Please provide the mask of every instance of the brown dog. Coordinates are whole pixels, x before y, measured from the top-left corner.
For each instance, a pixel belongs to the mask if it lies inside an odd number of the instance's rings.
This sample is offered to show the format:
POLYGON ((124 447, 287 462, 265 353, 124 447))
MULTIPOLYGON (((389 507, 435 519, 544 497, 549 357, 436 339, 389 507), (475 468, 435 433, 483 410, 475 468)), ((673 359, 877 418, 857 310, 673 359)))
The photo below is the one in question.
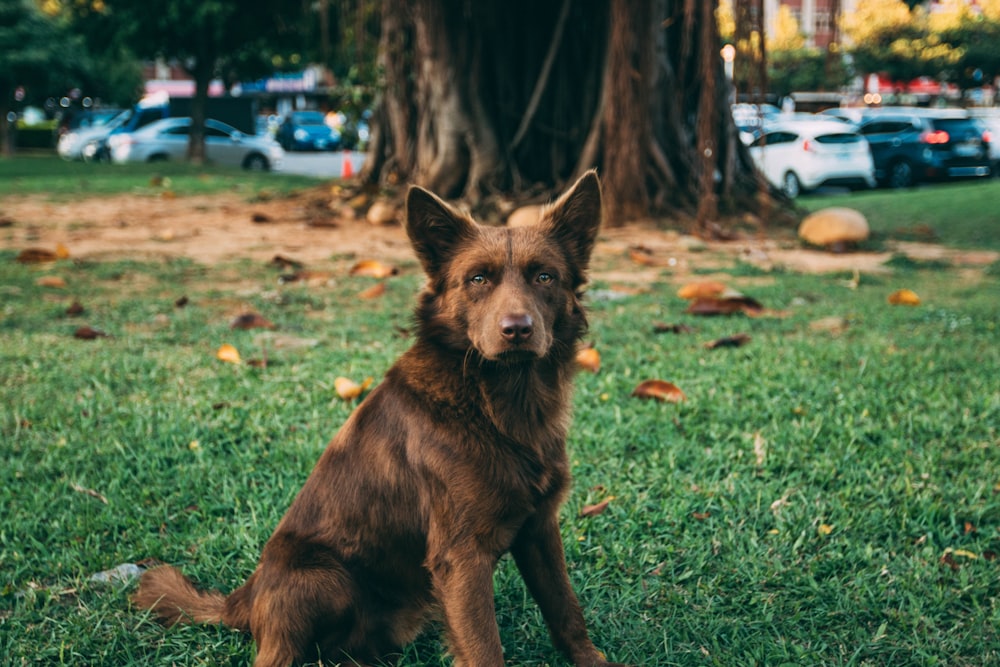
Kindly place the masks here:
POLYGON ((589 640, 579 604, 568 579, 557 516, 570 479, 565 444, 576 343, 587 326, 579 298, 602 214, 598 177, 590 171, 546 211, 538 225, 514 229, 481 227, 425 190, 414 187, 407 193, 407 233, 429 279, 416 312, 419 328, 415 342, 336 434, 263 550, 258 567, 243 586, 230 595, 199 592, 178 570, 164 566, 144 574, 134 601, 167 622, 222 623, 252 633, 258 645, 257 667, 281 666, 319 658, 371 663, 411 642, 429 619, 443 615, 449 646, 459 667, 504 665, 494 608, 492 578, 498 559, 509 550, 542 611, 555 644, 578 666, 598 667, 610 665, 589 640))

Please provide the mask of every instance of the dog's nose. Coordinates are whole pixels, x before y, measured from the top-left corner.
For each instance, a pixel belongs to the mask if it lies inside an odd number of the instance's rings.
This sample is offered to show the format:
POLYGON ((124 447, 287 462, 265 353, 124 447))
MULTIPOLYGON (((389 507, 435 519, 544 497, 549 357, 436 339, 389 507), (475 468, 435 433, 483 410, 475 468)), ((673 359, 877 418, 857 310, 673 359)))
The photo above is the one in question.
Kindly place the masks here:
POLYGON ((530 338, 533 332, 533 321, 530 315, 524 314, 518 315, 507 315, 501 318, 500 322, 501 334, 507 340, 513 342, 521 342, 530 338))

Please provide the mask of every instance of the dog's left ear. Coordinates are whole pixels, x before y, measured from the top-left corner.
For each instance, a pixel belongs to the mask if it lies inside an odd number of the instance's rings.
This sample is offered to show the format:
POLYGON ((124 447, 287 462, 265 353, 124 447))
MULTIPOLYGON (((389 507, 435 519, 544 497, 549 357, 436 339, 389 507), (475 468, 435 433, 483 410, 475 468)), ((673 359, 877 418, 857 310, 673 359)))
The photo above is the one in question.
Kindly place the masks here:
POLYGON ((443 266, 453 255, 456 247, 463 241, 475 236, 475 225, 470 219, 458 212, 432 193, 418 186, 411 186, 406 197, 406 230, 411 243, 427 275, 433 278, 439 276, 443 266))
POLYGON ((582 274, 587 269, 596 238, 602 222, 602 198, 600 182, 595 170, 588 170, 579 180, 543 213, 543 224, 548 224, 551 233, 567 251, 570 257, 582 274))

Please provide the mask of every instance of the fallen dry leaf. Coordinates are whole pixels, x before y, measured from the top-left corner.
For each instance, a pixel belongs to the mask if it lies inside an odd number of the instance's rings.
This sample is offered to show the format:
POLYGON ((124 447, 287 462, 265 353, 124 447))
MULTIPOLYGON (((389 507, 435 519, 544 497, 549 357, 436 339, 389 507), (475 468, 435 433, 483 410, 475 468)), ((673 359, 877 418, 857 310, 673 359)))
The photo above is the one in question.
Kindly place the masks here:
POLYGON ((94 340, 98 338, 109 337, 109 334, 89 326, 81 326, 74 333, 74 337, 81 340, 94 340))
POLYGON ((693 299, 685 312, 690 314, 703 316, 726 315, 738 313, 743 313, 749 316, 757 316, 764 312, 763 305, 751 297, 745 296, 733 296, 735 297, 717 298, 710 297, 693 299))
POLYGON ((354 265, 350 271, 350 275, 378 278, 385 278, 398 274, 398 269, 394 267, 375 260, 362 260, 354 265))
POLYGON ((41 287, 60 289, 65 288, 67 285, 66 281, 62 277, 56 276, 43 276, 36 279, 35 284, 41 287))
POLYGON ((305 265, 301 262, 279 254, 272 257, 271 264, 283 269, 302 269, 305 265))
POLYGON ((586 518, 597 516, 604 512, 607 508, 610 502, 616 498, 614 496, 610 496, 600 502, 592 505, 587 505, 582 508, 579 517, 588 517, 586 518))
POLYGON ((189 298, 185 295, 175 300, 174 304, 176 308, 183 308, 187 306, 190 302, 189 298))
POLYGON ((658 263, 651 250, 643 246, 633 246, 628 249, 629 256, 634 262, 643 266, 654 266, 658 263))
POLYGON ((813 321, 809 325, 809 330, 817 332, 826 332, 834 334, 842 333, 848 329, 849 325, 849 321, 845 318, 837 316, 830 316, 813 321))
MULTIPOLYGON (((686 284, 680 288, 677 293, 677 297, 687 300, 703 298, 718 298, 723 296, 728 290, 727 286, 722 282, 711 280, 707 280, 686 284)), ((736 294, 731 295, 736 297, 736 294)))
POLYGON ((75 491, 92 497, 97 499, 106 505, 109 504, 107 498, 98 492, 89 488, 85 488, 73 482, 70 487, 75 491))
POLYGON ((834 528, 833 526, 829 524, 823 523, 818 526, 817 531, 820 535, 824 536, 828 536, 833 532, 834 528))
POLYGON ((356 297, 363 299, 372 299, 380 297, 386 292, 386 285, 384 282, 380 282, 358 293, 356 297))
POLYGON ((348 378, 340 376, 336 378, 334 382, 334 387, 337 394, 344 400, 352 400, 359 397, 373 382, 373 378, 369 377, 359 384, 348 378))
POLYGON ((229 328, 233 329, 248 330, 257 328, 272 329, 277 329, 276 325, 258 313, 248 312, 238 315, 231 323, 229 328))
POLYGON ((672 383, 666 381, 653 379, 644 381, 635 388, 631 395, 634 397, 653 399, 662 402, 678 402, 685 401, 686 397, 682 390, 672 383))
POLYGON ((751 338, 749 334, 743 333, 737 334, 720 338, 705 344, 705 347, 710 350, 733 347, 740 347, 750 342, 751 338))
POLYGON ((232 345, 227 343, 222 345, 217 351, 216 354, 217 359, 228 363, 239 364, 241 363, 241 358, 237 349, 232 345))
POLYGON ((691 333, 694 331, 692 327, 684 324, 670 324, 662 322, 654 322, 653 327, 654 333, 667 333, 682 334, 691 333))
POLYGON ((910 289, 900 289, 889 295, 888 302, 892 305, 902 305, 915 306, 920 305, 921 301, 918 295, 910 289))
POLYGON ((41 248, 29 248, 21 251, 15 258, 17 262, 25 264, 54 262, 59 259, 65 259, 70 255, 63 245, 58 245, 55 251, 41 248))
POLYGON ((695 520, 702 521, 706 520, 711 517, 711 512, 692 512, 692 516, 695 520))
POLYGON ((82 314, 86 311, 84 307, 79 300, 74 300, 69 307, 68 306, 65 312, 66 316, 77 316, 82 314))
POLYGON ((596 348, 591 347, 587 347, 579 350, 576 356, 576 362, 579 367, 585 370, 595 373, 599 372, 601 360, 600 354, 596 348))
POLYGON ((755 460, 757 466, 763 466, 766 460, 767 444, 759 431, 754 434, 753 449, 755 460))

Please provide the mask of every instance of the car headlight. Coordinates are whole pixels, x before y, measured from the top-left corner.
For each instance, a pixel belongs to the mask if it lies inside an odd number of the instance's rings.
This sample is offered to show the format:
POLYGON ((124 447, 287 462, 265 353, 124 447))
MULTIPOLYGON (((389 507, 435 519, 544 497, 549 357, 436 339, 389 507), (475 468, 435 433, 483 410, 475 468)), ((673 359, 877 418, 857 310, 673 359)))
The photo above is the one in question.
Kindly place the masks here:
POLYGON ((306 141, 309 137, 308 132, 301 128, 294 131, 294 138, 299 141, 306 141))

